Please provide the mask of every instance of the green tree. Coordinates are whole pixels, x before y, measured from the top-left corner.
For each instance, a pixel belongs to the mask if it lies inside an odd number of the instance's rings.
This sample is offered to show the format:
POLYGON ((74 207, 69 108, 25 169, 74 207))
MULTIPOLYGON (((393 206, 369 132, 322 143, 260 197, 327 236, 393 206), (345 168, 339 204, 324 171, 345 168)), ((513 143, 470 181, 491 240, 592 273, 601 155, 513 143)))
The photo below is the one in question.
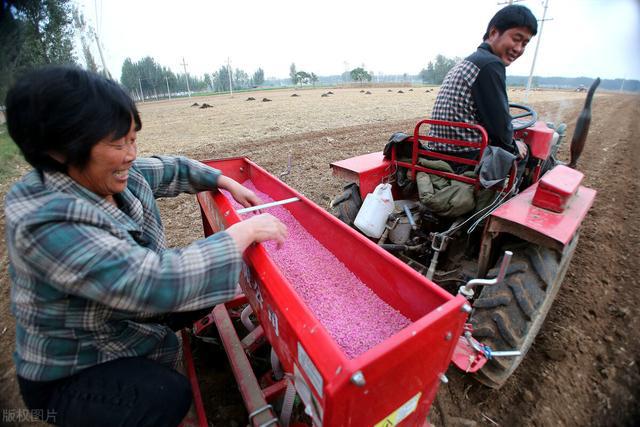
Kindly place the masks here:
POLYGON ((434 66, 432 61, 429 61, 429 62, 426 69, 422 69, 419 74, 419 76, 421 79, 423 83, 430 84, 435 84, 435 75, 434 66))
POLYGON ((158 89, 162 87, 165 83, 162 67, 158 64, 155 61, 152 57, 148 56, 140 60, 136 65, 138 73, 138 77, 140 80, 140 84, 144 93, 148 96, 152 96, 157 97, 158 89))
POLYGON ((169 69, 165 67, 163 67, 163 74, 165 78, 165 88, 168 83, 170 93, 171 92, 175 92, 179 91, 178 80, 177 76, 169 69))
POLYGON ((205 73, 204 78, 204 82, 209 90, 213 90, 213 83, 211 77, 211 75, 207 73, 205 73))
POLYGON ((419 75, 424 83, 433 84, 442 84, 446 75, 461 59, 457 57, 451 58, 446 57, 440 54, 438 54, 435 59, 435 63, 431 61, 428 64, 426 69, 422 69, 419 75))
POLYGON ((308 73, 304 71, 298 71, 296 74, 296 81, 301 84, 307 84, 309 83, 311 79, 311 75, 308 73))
POLYGON ((350 75, 351 79, 355 81, 359 81, 362 84, 365 80, 369 82, 373 79, 370 73, 366 71, 361 67, 359 67, 350 71, 350 75))
POLYGON ((138 87, 138 73, 135 66, 130 58, 126 58, 123 63, 121 70, 121 77, 120 81, 123 86, 127 88, 130 92, 135 93, 138 87))
MULTIPOLYGON (((171 92, 187 92, 186 75, 177 76, 169 69, 160 65, 152 58, 148 56, 134 63, 130 58, 126 58, 122 65, 121 74, 121 84, 134 94, 139 94, 141 88, 145 98, 152 97, 157 97, 164 94, 168 96, 167 89, 167 84, 171 92)), ((200 79, 189 77, 189 87, 193 90, 197 91, 206 89, 207 85, 204 79, 200 79)))
POLYGON ((214 86, 215 92, 226 92, 230 91, 229 71, 227 66, 221 66, 217 72, 213 73, 214 86))
POLYGON ((295 85, 298 83, 298 78, 295 63, 292 63, 290 66, 290 74, 289 74, 292 84, 295 85))
POLYGON ((71 0, 23 0, 11 2, 2 2, 0 13, 0 100, 4 100, 9 87, 17 76, 40 65, 51 64, 74 64, 76 60, 73 51, 74 28, 73 23, 73 5, 71 0))
POLYGON ((314 73, 312 72, 310 75, 310 79, 313 85, 315 86, 315 85, 318 81, 318 76, 314 73))
POLYGON ((440 54, 436 56, 434 67, 434 84, 442 84, 447 73, 455 66, 459 59, 460 58, 448 58, 440 54))
POLYGON ((234 85, 234 89, 245 89, 249 87, 251 83, 251 81, 248 75, 245 71, 237 68, 233 74, 234 78, 233 80, 234 85))
POLYGON ((252 82, 254 86, 260 86, 264 84, 264 72, 262 68, 258 68, 255 73, 254 73, 252 78, 252 82))

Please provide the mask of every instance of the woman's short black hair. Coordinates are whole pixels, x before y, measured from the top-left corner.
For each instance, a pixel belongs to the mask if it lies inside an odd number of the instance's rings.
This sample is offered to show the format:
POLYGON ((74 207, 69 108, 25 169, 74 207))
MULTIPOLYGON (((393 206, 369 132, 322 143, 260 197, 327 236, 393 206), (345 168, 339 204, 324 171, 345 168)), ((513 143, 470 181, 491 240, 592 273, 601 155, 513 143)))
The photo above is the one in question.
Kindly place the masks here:
POLYGON ((37 170, 54 170, 65 172, 70 164, 82 170, 89 160, 91 149, 100 141, 106 138, 113 140, 121 138, 129 132, 133 120, 136 130, 141 130, 141 121, 135 103, 119 84, 100 75, 70 66, 48 66, 30 72, 19 79, 9 91, 6 98, 6 120, 9 133, 22 152, 26 160, 37 170), (59 163, 50 156, 52 152, 61 155, 65 160, 65 164, 59 163))
POLYGON ((491 28, 494 27, 501 33, 511 28, 520 27, 527 27, 531 32, 532 36, 537 35, 537 21, 534 15, 527 7, 520 5, 508 5, 497 12, 488 24, 483 40, 488 40, 491 28))

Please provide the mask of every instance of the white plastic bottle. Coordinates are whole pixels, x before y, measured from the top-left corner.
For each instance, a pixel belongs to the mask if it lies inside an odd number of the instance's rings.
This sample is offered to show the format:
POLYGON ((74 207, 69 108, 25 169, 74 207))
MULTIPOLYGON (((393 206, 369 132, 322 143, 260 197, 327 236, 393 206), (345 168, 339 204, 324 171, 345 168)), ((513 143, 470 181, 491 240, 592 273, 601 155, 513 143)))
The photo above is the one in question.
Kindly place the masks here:
POLYGON ((391 191, 391 184, 379 184, 372 193, 367 195, 362 206, 359 211, 353 224, 366 235, 373 238, 380 238, 383 232, 388 218, 394 209, 394 203, 391 191))

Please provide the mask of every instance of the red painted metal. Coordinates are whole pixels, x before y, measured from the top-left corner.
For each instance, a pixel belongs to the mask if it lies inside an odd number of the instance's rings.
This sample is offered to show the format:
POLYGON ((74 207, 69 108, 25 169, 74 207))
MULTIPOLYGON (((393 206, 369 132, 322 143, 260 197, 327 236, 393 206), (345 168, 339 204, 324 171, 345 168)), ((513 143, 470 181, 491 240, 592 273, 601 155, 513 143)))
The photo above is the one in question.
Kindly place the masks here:
POLYGON ((550 210, 554 212, 563 212, 572 196, 577 192, 578 188, 585 175, 574 169, 561 165, 545 174, 539 182, 532 201, 533 205, 550 210))
POLYGON ((391 158, 386 160, 381 152, 375 152, 331 163, 333 174, 350 182, 355 182, 359 185, 361 197, 365 198, 367 194, 371 193, 377 185, 391 177, 398 166, 404 167, 412 171, 412 176, 415 181, 416 172, 426 172, 474 185, 478 185, 478 180, 461 175, 435 170, 418 165, 418 157, 425 157, 449 161, 473 166, 477 165, 487 144, 488 139, 486 131, 481 126, 462 123, 449 122, 436 120, 422 120, 415 127, 413 136, 402 143, 412 145, 412 162, 397 160, 396 147, 391 150, 391 158), (482 137, 481 142, 470 142, 462 140, 446 139, 428 136, 420 133, 424 125, 439 125, 470 129, 476 130, 482 137), (419 141, 432 141, 464 147, 471 147, 479 150, 479 155, 477 159, 467 159, 450 154, 441 153, 420 149, 419 141))
POLYGON ((268 404, 253 372, 251 366, 229 316, 228 309, 223 303, 214 308, 213 312, 217 328, 223 345, 227 355, 239 389, 250 417, 250 425, 258 426, 278 420, 272 408, 268 404), (252 413, 256 415, 251 417, 252 413))
POLYGON ((541 160, 546 160, 550 154, 552 146, 552 141, 554 130, 550 128, 543 121, 537 121, 534 125, 528 128, 514 132, 514 137, 518 139, 523 139, 528 146, 530 155, 535 158, 541 160))
MULTIPOLYGON (((395 146, 391 151, 391 158, 386 160, 381 152, 375 152, 335 162, 330 164, 334 175, 359 185, 361 197, 364 199, 377 185, 386 180, 395 172, 397 166, 404 167, 412 171, 414 180, 417 172, 424 172, 434 174, 478 186, 478 180, 460 175, 426 168, 418 164, 418 158, 423 157, 448 161, 473 166, 477 165, 488 142, 488 135, 482 126, 469 124, 434 120, 421 120, 414 129, 414 135, 402 143, 412 144, 412 158, 410 163, 397 159, 395 146), (481 142, 470 142, 462 140, 446 139, 428 136, 420 133, 424 125, 440 125, 471 129, 477 130, 482 137, 481 142), (470 147, 480 150, 477 159, 467 159, 448 154, 426 150, 420 148, 420 141, 432 141, 464 147, 470 147)), ((550 154, 553 135, 553 131, 544 122, 538 121, 531 127, 514 133, 515 137, 523 140, 528 145, 532 157, 541 160, 547 159, 550 154)), ((511 188, 515 179, 515 175, 512 171, 505 192, 511 188)), ((540 167, 537 165, 534 176, 534 183, 539 177, 540 167)))
MULTIPOLYGON (((458 175, 418 166, 418 158, 423 157, 439 159, 474 166, 478 165, 484 151, 488 143, 488 137, 486 131, 482 126, 472 124, 426 119, 417 123, 414 129, 412 144, 412 158, 411 163, 408 167, 412 172, 412 179, 416 180, 416 172, 420 171, 475 185, 478 183, 478 180, 458 175), (481 137, 481 142, 472 142, 456 139, 449 139, 434 137, 427 134, 420 134, 425 124, 431 126, 435 125, 456 128, 470 129, 479 133, 481 137), (467 159, 456 156, 452 154, 445 154, 422 149, 420 147, 420 141, 435 142, 461 147, 466 147, 480 150, 477 159, 467 159)), ((397 163, 402 166, 407 167, 406 164, 397 163)))
POLYGON ((264 330, 263 330, 262 326, 258 326, 241 340, 242 345, 245 351, 250 352, 254 351, 264 344, 265 340, 264 330))
POLYGON ((375 187, 393 174, 395 170, 391 161, 384 158, 382 151, 380 151, 351 158, 331 163, 330 166, 334 175, 342 178, 349 182, 356 182, 360 189, 360 193, 363 200, 370 193, 375 189, 375 187))
MULTIPOLYGON (((284 370, 293 376, 297 391, 307 406, 314 409, 316 423, 327 425, 375 425, 402 407, 416 407, 403 422, 410 426, 425 420, 438 387, 440 375, 446 371, 455 346, 455 340, 447 340, 448 336, 459 336, 467 315, 460 309, 466 301, 460 296, 454 297, 401 262, 247 159, 231 159, 205 162, 240 182, 250 179, 256 187, 276 200, 299 196, 300 202, 284 205, 307 231, 331 252, 377 295, 412 321, 410 325, 385 341, 357 357, 349 359, 296 293, 259 243, 244 251, 245 266, 239 282, 277 355, 284 370), (360 387, 349 380, 358 371, 365 377, 365 384, 360 387)), ((221 230, 240 220, 224 195, 217 192, 197 194, 204 216, 213 230, 221 230)))
POLYGON ((596 191, 585 187, 580 186, 562 213, 553 212, 533 205, 532 200, 538 186, 537 182, 521 193, 507 201, 492 213, 492 217, 510 223, 519 225, 558 242, 564 246, 568 244, 574 236, 595 199, 596 191))
MULTIPOLYGON (((276 382, 273 382, 269 385, 263 389, 263 393, 267 401, 271 401, 276 398, 283 394, 286 390, 288 383, 288 379, 287 381, 286 377, 281 380, 276 382)), ((265 374, 265 377, 270 377, 272 374, 271 370, 265 374)))
MULTIPOLYGON (((460 336, 453 354, 452 361, 461 371, 468 373, 474 373, 481 369, 485 365, 488 360, 483 353, 476 351, 466 338, 464 336, 460 336)), ((474 340, 476 339, 472 338, 470 339, 474 340)))
POLYGON ((191 385, 193 397, 193 402, 195 407, 198 420, 198 427, 208 427, 208 423, 202 400, 201 394, 191 351, 190 344, 189 335, 186 330, 182 330, 181 333, 183 349, 183 359, 187 373, 187 376, 191 385))

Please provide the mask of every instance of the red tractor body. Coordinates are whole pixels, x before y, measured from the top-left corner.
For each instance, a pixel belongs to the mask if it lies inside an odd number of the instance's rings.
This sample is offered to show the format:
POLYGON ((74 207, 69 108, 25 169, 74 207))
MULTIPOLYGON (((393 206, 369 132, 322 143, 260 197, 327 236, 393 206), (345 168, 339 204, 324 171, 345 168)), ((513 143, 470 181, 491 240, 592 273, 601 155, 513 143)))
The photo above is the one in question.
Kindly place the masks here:
MULTIPOLYGON (((193 327, 197 336, 216 323, 253 425, 272 425, 279 422, 273 406, 281 406, 281 421, 288 424, 296 392, 302 402, 307 423, 315 425, 366 426, 423 425, 438 388, 451 361, 489 387, 501 387, 517 367, 532 344, 558 292, 578 241, 580 226, 594 200, 596 192, 581 185, 583 175, 554 159, 564 133, 536 120, 536 114, 528 107, 517 106, 533 117, 514 134, 528 145, 530 159, 521 173, 515 161, 500 185, 485 189, 478 175, 440 170, 429 159, 475 167, 481 165, 482 154, 488 149, 488 137, 482 126, 429 120, 420 121, 410 136, 384 150, 332 163, 333 174, 350 182, 332 204, 336 218, 246 158, 205 161, 240 183, 249 182, 272 200, 298 200, 281 206, 316 240, 386 304, 409 319, 410 324, 357 356, 348 356, 333 337, 260 243, 245 250, 240 285, 244 295, 216 309, 193 327), (493 194, 491 202, 464 214, 441 215, 424 202, 417 183, 421 176, 462 183, 475 200, 493 194), (381 237, 367 238, 352 225, 362 201, 382 183, 391 183, 394 205, 381 237), (426 131, 431 125, 473 129, 481 135, 480 142, 434 138, 426 131), (265 340, 272 346, 272 369, 267 376, 256 376, 249 359, 265 340), (231 319, 235 309, 246 304, 260 326, 243 333, 231 319), (431 142, 475 148, 480 154, 475 158, 429 150, 423 143, 431 142), (279 364, 285 376, 271 379, 279 364)), ((224 229, 241 220, 229 200, 218 191, 198 194, 206 236, 224 229)), ((584 145, 590 118, 590 104, 597 82, 591 87, 571 149, 573 167, 584 145)), ((358 310, 357 303, 343 310, 358 310)), ((320 277, 317 287, 325 285, 320 277)))

